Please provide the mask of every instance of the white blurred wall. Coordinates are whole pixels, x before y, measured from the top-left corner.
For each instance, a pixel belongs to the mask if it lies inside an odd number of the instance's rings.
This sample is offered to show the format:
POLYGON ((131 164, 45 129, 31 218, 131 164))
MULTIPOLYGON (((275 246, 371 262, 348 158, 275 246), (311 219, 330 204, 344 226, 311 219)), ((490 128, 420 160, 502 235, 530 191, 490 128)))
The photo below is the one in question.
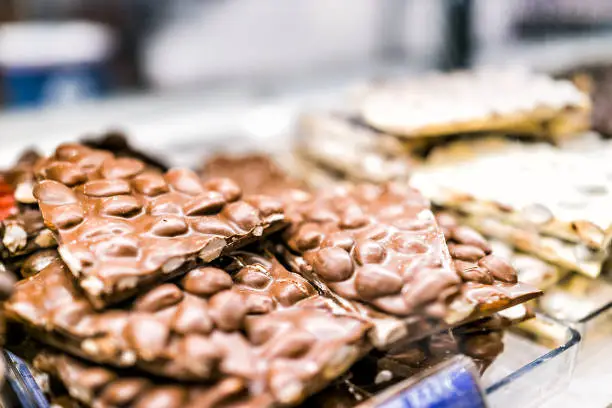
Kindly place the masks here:
POLYGON ((390 38, 382 32, 395 29, 384 25, 387 17, 391 24, 401 24, 396 31, 399 44, 406 48, 408 60, 421 60, 433 57, 442 41, 442 0, 288 0, 236 0, 199 2, 184 0, 175 2, 173 18, 150 37, 144 57, 146 74, 154 86, 165 88, 184 85, 208 79, 308 72, 322 67, 343 64, 367 64, 379 57, 379 51, 390 38), (401 13, 400 19, 393 13, 401 13))

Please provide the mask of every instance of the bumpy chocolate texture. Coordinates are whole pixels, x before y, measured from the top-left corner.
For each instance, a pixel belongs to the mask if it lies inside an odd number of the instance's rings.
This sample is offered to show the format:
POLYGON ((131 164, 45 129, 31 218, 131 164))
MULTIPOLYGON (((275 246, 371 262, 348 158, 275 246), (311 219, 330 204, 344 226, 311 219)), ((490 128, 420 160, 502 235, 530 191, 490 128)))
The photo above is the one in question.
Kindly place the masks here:
POLYGON ((485 256, 491 251, 482 238, 472 242, 467 235, 462 238, 474 246, 479 253, 482 275, 457 274, 442 232, 437 225, 427 200, 416 191, 400 184, 387 184, 382 186, 365 185, 355 186, 343 186, 319 192, 314 199, 302 205, 292 215, 292 225, 283 237, 290 250, 285 252, 293 265, 298 265, 301 273, 320 280, 334 292, 344 298, 364 302, 390 314, 417 319, 425 318, 451 325, 505 308, 538 296, 541 292, 516 281, 516 275, 511 267, 507 268, 494 258, 485 256))
POLYGON ((263 194, 275 196, 283 196, 292 192, 296 194, 306 191, 306 185, 291 177, 276 164, 269 156, 254 154, 247 155, 220 155, 214 156, 207 160, 200 172, 201 176, 205 179, 220 178, 229 178, 236 182, 242 189, 245 194, 263 194))
POLYGON ((273 401, 271 395, 263 394, 255 397, 249 396, 246 382, 238 378, 228 378, 213 385, 191 385, 172 383, 156 383, 144 377, 118 373, 109 369, 88 364, 66 355, 48 350, 40 353, 34 358, 33 364, 36 369, 49 375, 60 382, 72 397, 80 403, 89 406, 100 408, 131 407, 138 408, 171 408, 196 407, 200 408, 259 407, 271 406, 273 401))
POLYGON ((361 318, 347 314, 335 313, 334 306, 326 307, 317 301, 318 293, 302 279, 293 275, 276 262, 254 254, 240 253, 235 256, 234 279, 222 269, 207 267, 194 268, 177 283, 163 284, 138 297, 129 309, 109 309, 97 313, 74 285, 64 264, 57 258, 37 274, 17 284, 15 293, 5 305, 7 317, 14 321, 24 323, 31 333, 42 341, 73 354, 96 362, 125 367, 136 366, 142 370, 159 375, 182 380, 220 380, 229 376, 244 379, 254 389, 269 390, 277 401, 293 403, 316 391, 346 370, 368 348, 364 340, 369 324, 361 318))
POLYGON ((91 149, 77 144, 67 144, 58 147, 53 156, 39 163, 35 173, 40 181, 35 186, 34 191, 46 224, 58 234, 62 257, 95 307, 115 303, 133 295, 143 288, 169 279, 184 272, 185 266, 199 259, 208 263, 223 253, 243 245, 264 234, 284 226, 283 206, 279 201, 263 196, 242 197, 242 190, 229 179, 213 179, 203 183, 192 171, 185 169, 173 169, 163 174, 146 168, 143 162, 130 158, 116 158, 109 152, 91 149))

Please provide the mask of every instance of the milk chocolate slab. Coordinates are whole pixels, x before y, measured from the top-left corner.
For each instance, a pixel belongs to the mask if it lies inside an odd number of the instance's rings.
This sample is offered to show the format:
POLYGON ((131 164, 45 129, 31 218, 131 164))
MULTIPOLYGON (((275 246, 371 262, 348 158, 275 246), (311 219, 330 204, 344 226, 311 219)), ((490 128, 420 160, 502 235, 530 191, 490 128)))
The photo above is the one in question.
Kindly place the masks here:
POLYGON ((68 144, 59 146, 54 155, 38 163, 36 175, 39 180, 34 189, 45 222, 57 235, 60 245, 60 254, 96 309, 119 302, 150 286, 170 279, 185 272, 186 265, 200 261, 210 262, 223 253, 244 245, 268 233, 284 226, 283 206, 279 201, 261 195, 242 197, 242 190, 230 179, 213 179, 203 183, 192 171, 185 169, 173 169, 163 174, 147 168, 143 162, 132 158, 117 158, 107 151, 95 150, 76 144, 68 144))
POLYGON ((364 96, 360 110, 361 116, 369 125, 386 133, 408 138, 429 137, 459 133, 500 131, 514 133, 528 133, 556 137, 589 129, 591 103, 588 95, 582 92, 569 81, 552 79, 546 76, 515 69, 491 69, 478 71, 462 71, 451 73, 439 73, 392 82, 373 87, 364 96))
POLYGON ((414 174, 411 183, 437 204, 465 213, 482 232, 506 240, 520 248, 566 268, 571 268, 594 276, 608 256, 608 249, 612 233, 612 221, 609 210, 612 185, 608 179, 610 164, 608 157, 612 149, 612 143, 592 136, 585 136, 556 148, 545 144, 523 145, 497 139, 458 143, 434 151, 428 165, 421 168, 414 174), (558 238, 560 245, 555 248, 550 240, 544 242, 546 236, 558 238), (476 224, 485 219, 496 220, 481 223, 482 229, 476 224), (504 228, 504 224, 518 228, 513 230, 504 228), (525 230, 521 237, 520 230, 525 230))
POLYGON ((33 362, 34 367, 41 372, 49 375, 63 386, 71 397, 87 407, 106 408, 131 407, 137 408, 152 407, 174 408, 193 407, 203 408, 258 407, 272 406, 273 400, 270 395, 263 393, 256 396, 249 395, 247 384, 239 378, 228 378, 214 384, 186 384, 156 381, 131 373, 118 372, 108 368, 93 365, 53 350, 45 350, 37 354, 33 362))
POLYGON ((238 253, 243 265, 232 270, 233 277, 221 269, 210 266, 193 269, 177 283, 163 284, 140 296, 132 304, 96 312, 75 286, 64 264, 57 258, 37 274, 17 284, 15 293, 5 305, 8 318, 21 323, 39 340, 69 353, 95 362, 122 367, 133 367, 157 375, 180 380, 216 382, 229 377, 238 377, 247 382, 252 389, 269 390, 276 400, 286 403, 298 402, 327 384, 348 369, 350 365, 370 349, 366 336, 371 324, 359 316, 345 312, 339 313, 337 306, 330 306, 301 278, 254 254, 238 253))
POLYGON ((284 254, 290 263, 303 274, 321 282, 337 295, 348 300, 362 302, 384 312, 412 321, 430 320, 436 324, 455 325, 466 320, 489 314, 539 296, 541 292, 518 282, 513 268, 490 255, 490 248, 481 236, 461 236, 463 242, 475 246, 482 258, 478 260, 478 273, 471 274, 456 268, 447 246, 442 229, 437 225, 427 200, 416 191, 400 184, 388 184, 381 186, 367 185, 339 187, 317 193, 315 199, 304 204, 292 217, 293 225, 283 234, 287 249, 284 254))

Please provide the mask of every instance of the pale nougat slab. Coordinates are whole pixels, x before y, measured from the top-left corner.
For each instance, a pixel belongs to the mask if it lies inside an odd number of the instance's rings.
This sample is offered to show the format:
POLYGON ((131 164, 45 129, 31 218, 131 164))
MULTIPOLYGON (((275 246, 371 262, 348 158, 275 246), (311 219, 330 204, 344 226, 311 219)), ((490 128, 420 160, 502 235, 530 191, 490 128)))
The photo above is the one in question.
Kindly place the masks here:
POLYGON ((428 163, 416 171, 411 180, 411 185, 438 204, 477 217, 490 217, 521 228, 531 228, 541 234, 553 236, 598 251, 607 251, 612 233, 612 142, 585 136, 583 145, 576 141, 564 147, 555 147, 545 144, 522 144, 496 139, 456 143, 436 149, 432 154, 428 163))
POLYGON ((396 81, 391 81, 380 86, 374 86, 363 96, 360 113, 366 123, 384 132, 408 138, 429 137, 461 133, 499 131, 536 134, 555 137, 589 129, 591 103, 589 97, 569 81, 553 79, 547 76, 533 73, 520 69, 488 69, 477 71, 460 71, 452 73, 438 73, 396 81))
POLYGON ((393 136, 382 133, 360 122, 356 117, 345 113, 314 112, 303 114, 300 118, 297 129, 298 137, 298 144, 301 154, 318 163, 353 180, 380 182, 406 179, 415 163, 411 153, 412 147, 393 136))

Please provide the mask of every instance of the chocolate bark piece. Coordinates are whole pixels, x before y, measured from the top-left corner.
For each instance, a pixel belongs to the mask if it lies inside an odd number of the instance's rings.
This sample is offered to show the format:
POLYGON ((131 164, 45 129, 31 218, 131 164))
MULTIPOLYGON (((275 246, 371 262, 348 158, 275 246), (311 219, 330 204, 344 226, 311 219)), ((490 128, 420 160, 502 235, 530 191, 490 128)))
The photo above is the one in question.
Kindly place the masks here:
MULTIPOLYGON (((360 245, 355 245, 350 227, 344 232, 337 232, 341 228, 336 225, 328 226, 339 219, 334 206, 335 197, 328 197, 328 201, 322 204, 311 198, 317 193, 305 192, 308 196, 302 200, 287 200, 288 216, 294 224, 288 232, 299 235, 300 245, 312 245, 316 247, 323 242, 323 233, 330 233, 339 242, 328 242, 326 246, 339 245, 349 249, 357 267, 368 264, 377 257, 386 256, 386 250, 379 242, 385 238, 385 225, 368 225, 362 235, 383 234, 373 239, 366 237, 360 245), (317 232, 320 225, 324 225, 321 233, 317 232), (304 211, 309 212, 308 216, 304 217, 304 211)), ((312 267, 300 256, 294 256, 303 248, 294 248, 298 251, 280 250, 294 271, 305 270, 310 282, 329 298, 333 298, 346 309, 353 310, 371 321, 374 327, 370 331, 370 340, 377 348, 385 348, 413 331, 425 333, 436 330, 435 325, 425 319, 409 319, 409 325, 386 313, 374 310, 365 303, 356 302, 354 296, 346 298, 346 294, 334 290, 333 283, 311 271, 312 267)), ((211 163, 218 163, 207 167, 216 169, 213 175, 226 176, 230 175, 241 183, 255 185, 267 188, 270 180, 276 180, 281 184, 280 180, 287 180, 288 176, 284 174, 269 159, 259 156, 252 161, 259 164, 258 171, 254 171, 253 166, 245 164, 250 161, 239 158, 225 156, 211 163)), ((393 204, 397 206, 394 211, 403 205, 401 194, 393 204)), ((483 243, 484 238, 475 233, 483 243)), ((398 191, 406 187, 399 186, 398 191)), ((354 187, 337 187, 350 189, 354 187)))
POLYGON ((487 70, 439 73, 387 83, 380 86, 373 86, 363 97, 360 113, 366 123, 386 133, 406 138, 433 137, 460 133, 483 132, 528 133, 554 137, 574 134, 589 129, 591 105, 589 96, 581 91, 569 81, 552 79, 544 75, 527 72, 519 69, 491 69, 487 70))
POLYGON ((440 325, 454 325, 492 313, 539 296, 541 292, 516 281, 516 276, 512 268, 487 255, 490 251, 485 242, 478 242, 468 235, 461 238, 467 243, 480 245, 486 256, 480 260, 481 275, 471 276, 458 273, 448 251, 442 230, 437 225, 427 200, 416 191, 399 184, 388 184, 381 186, 368 185, 348 186, 318 192, 315 198, 301 206, 292 217, 293 224, 283 235, 288 249, 283 252, 289 262, 304 275, 321 282, 333 292, 346 299, 363 302, 384 312, 405 318, 409 321, 433 321, 432 330, 437 331, 440 325))
POLYGON ((72 398, 87 406, 103 408, 126 407, 158 407, 171 408, 194 407, 210 408, 217 407, 264 407, 272 405, 273 400, 269 394, 249 395, 246 382, 238 378, 227 378, 214 384, 185 384, 152 380, 133 373, 128 373, 86 363, 68 355, 52 350, 46 350, 39 353, 34 359, 33 364, 36 369, 49 375, 63 386, 72 398))
POLYGON ((59 146, 53 156, 39 162, 36 173, 39 180, 34 191, 46 224, 55 232, 60 243, 60 254, 96 309, 116 303, 132 296, 141 290, 184 273, 189 265, 200 261, 209 262, 221 255, 285 226, 282 203, 266 196, 242 196, 242 190, 230 179, 212 179, 203 184, 192 171, 185 169, 173 169, 163 174, 146 168, 143 162, 130 158, 119 158, 106 151, 94 150, 78 144, 67 144, 59 146))
POLYGON ((41 341, 91 361, 123 367, 135 367, 154 374, 180 380, 219 381, 229 377, 239 377, 257 389, 268 389, 275 399, 284 403, 298 402, 324 386, 348 369, 350 365, 370 349, 366 336, 371 324, 359 316, 347 312, 323 298, 301 278, 254 254, 238 253, 244 266, 232 270, 234 279, 223 270, 209 266, 193 269, 178 284, 170 283, 163 284, 142 295, 128 306, 96 312, 74 285, 65 266, 58 258, 39 273, 18 283, 15 293, 5 306, 7 316, 13 321, 24 323, 28 331, 41 341), (248 276, 253 271, 260 272, 255 276, 248 276))

